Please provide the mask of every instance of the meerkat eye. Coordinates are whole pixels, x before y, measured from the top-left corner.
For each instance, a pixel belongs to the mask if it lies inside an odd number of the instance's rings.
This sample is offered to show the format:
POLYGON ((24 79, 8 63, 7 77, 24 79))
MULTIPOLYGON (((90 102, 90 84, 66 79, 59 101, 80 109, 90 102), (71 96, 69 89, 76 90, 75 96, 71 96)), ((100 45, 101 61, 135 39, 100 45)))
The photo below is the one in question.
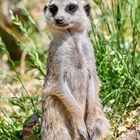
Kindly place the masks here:
POLYGON ((66 8, 66 12, 73 13, 78 9, 78 6, 75 4, 69 4, 66 8))
POLYGON ((54 16, 55 16, 58 10, 58 7, 54 4, 53 4, 49 6, 49 10, 53 15, 54 16))

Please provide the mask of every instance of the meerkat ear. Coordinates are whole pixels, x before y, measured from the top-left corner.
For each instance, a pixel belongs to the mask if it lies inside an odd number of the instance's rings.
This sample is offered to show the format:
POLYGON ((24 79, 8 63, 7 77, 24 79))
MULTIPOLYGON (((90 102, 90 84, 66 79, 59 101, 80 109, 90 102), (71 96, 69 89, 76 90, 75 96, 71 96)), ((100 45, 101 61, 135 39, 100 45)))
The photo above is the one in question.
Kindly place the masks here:
POLYGON ((43 9, 44 13, 47 11, 48 7, 46 4, 44 7, 44 11, 43 9))
POLYGON ((84 9, 88 17, 90 14, 91 8, 89 4, 88 4, 84 6, 84 9))

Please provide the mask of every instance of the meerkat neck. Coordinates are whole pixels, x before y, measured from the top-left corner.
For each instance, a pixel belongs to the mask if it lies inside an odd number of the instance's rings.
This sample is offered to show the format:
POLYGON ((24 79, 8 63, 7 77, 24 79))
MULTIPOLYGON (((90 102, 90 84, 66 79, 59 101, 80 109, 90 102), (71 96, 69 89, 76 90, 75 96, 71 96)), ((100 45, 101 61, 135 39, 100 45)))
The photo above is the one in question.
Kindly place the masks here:
POLYGON ((86 31, 74 32, 69 30, 70 37, 71 35, 73 39, 76 40, 83 39, 87 37, 87 32, 86 31))
POLYGON ((88 39, 87 32, 88 31, 77 32, 73 32, 69 30, 68 31, 69 33, 72 38, 74 43, 75 43, 75 47, 81 48, 83 41, 88 39))
POLYGON ((53 38, 63 38, 63 39, 68 37, 72 37, 74 40, 78 40, 84 38, 88 37, 87 36, 87 31, 86 30, 80 31, 73 31, 69 29, 61 32, 57 32, 53 33, 53 38))
POLYGON ((76 32, 68 29, 69 30, 62 31, 64 32, 56 32, 52 35, 55 35, 53 36, 54 40, 61 40, 66 41, 71 40, 75 45, 76 49, 77 49, 81 50, 83 45, 82 45, 84 41, 87 41, 89 39, 87 33, 87 31, 85 30, 77 32, 76 30, 76 32))

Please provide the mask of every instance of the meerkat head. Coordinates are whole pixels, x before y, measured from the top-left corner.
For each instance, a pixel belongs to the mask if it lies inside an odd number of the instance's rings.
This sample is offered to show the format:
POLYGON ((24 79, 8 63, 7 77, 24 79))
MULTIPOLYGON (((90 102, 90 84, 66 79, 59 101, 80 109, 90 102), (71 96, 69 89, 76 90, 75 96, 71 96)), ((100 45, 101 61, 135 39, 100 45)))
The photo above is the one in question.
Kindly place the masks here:
POLYGON ((90 13, 90 8, 89 4, 88 4, 83 0, 51 0, 44 8, 45 15, 47 22, 49 28, 51 28, 51 30, 55 31, 60 30, 58 31, 63 31, 68 29, 76 31, 88 30, 90 26, 89 20, 88 17, 90 13))

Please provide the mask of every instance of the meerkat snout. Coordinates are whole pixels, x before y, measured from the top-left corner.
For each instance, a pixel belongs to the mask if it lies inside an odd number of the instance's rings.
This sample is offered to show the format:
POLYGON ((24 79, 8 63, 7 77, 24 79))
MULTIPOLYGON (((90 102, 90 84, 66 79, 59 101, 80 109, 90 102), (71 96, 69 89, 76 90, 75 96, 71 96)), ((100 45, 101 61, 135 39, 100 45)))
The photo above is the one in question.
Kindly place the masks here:
POLYGON ((58 26, 63 25, 64 25, 65 20, 64 19, 63 17, 58 17, 60 18, 56 18, 55 21, 58 26))

